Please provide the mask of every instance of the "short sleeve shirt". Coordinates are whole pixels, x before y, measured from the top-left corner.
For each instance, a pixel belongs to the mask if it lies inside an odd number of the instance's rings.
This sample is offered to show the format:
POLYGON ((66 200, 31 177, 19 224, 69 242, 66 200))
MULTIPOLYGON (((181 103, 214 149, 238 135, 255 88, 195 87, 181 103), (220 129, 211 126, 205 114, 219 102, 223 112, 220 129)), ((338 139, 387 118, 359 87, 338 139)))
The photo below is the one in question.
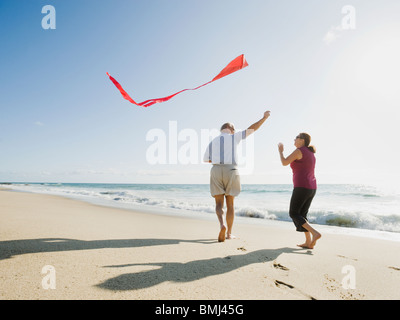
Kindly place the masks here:
POLYGON ((204 161, 207 162, 211 161, 212 164, 218 164, 237 165, 238 163, 237 146, 242 140, 246 138, 246 130, 245 130, 234 133, 235 134, 222 133, 211 141, 206 150, 204 156, 204 161))

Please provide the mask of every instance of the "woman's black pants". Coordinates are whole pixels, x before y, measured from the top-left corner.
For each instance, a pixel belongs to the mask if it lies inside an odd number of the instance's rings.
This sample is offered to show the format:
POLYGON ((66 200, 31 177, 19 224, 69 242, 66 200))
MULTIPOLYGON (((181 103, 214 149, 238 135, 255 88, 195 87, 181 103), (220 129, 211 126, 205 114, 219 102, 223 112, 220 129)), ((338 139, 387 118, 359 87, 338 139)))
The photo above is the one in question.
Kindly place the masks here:
POLYGON ((310 207, 312 201, 316 193, 316 190, 299 187, 295 187, 293 191, 290 203, 290 208, 289 213, 296 227, 296 231, 303 232, 307 232, 307 230, 301 226, 305 223, 308 222, 307 217, 308 211, 310 207))

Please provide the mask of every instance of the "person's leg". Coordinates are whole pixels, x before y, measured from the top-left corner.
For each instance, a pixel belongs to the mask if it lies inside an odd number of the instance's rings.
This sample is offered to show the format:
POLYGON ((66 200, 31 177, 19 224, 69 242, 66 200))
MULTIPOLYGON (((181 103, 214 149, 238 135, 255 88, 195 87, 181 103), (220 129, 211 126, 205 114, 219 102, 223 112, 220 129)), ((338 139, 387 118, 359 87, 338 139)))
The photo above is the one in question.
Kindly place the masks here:
POLYGON ((296 245, 303 248, 309 248, 311 245, 312 239, 310 234, 307 229, 302 226, 307 223, 306 216, 304 213, 305 205, 307 201, 307 189, 303 188, 294 188, 293 191, 290 203, 290 208, 289 213, 296 227, 296 231, 300 232, 304 232, 305 238, 305 243, 296 245))
POLYGON ((303 223, 301 227, 306 230, 308 231, 306 233, 305 231, 306 242, 303 244, 298 246, 306 248, 313 249, 318 239, 321 238, 321 234, 316 230, 308 223, 307 216, 310 207, 313 199, 316 193, 316 190, 307 190, 308 195, 305 198, 304 204, 303 205, 300 211, 300 215, 304 218, 305 222, 303 223))
POLYGON ((235 214, 234 209, 234 201, 235 197, 239 195, 241 190, 240 176, 237 167, 232 165, 225 167, 224 178, 225 176, 226 191, 225 195, 226 201, 227 211, 226 215, 227 227, 228 228, 227 233, 227 238, 230 239, 235 238, 232 234, 232 230, 234 219, 235 214))
POLYGON ((216 212, 218 220, 220 224, 220 232, 218 237, 218 241, 221 242, 225 241, 225 240, 226 234, 225 236, 226 231, 226 227, 224 223, 224 217, 223 219, 224 213, 224 209, 223 211, 224 203, 224 195, 222 194, 220 195, 218 195, 214 196, 216 205, 216 212))
POLYGON ((232 230, 234 219, 234 196, 225 195, 226 200, 227 212, 226 216, 227 226, 227 237, 228 239, 232 239, 232 230))
POLYGON ((297 188, 297 187, 293 189, 292 196, 290 201, 290 205, 289 214, 294 223, 296 227, 296 231, 301 232, 305 232, 308 231, 301 226, 306 222, 307 222, 303 215, 302 214, 302 209, 306 200, 305 195, 306 188, 297 188))
POLYGON ((316 244, 317 240, 321 238, 322 235, 316 230, 307 222, 303 224, 302 227, 306 229, 309 232, 305 232, 305 234, 308 234, 308 238, 306 235, 306 243, 303 245, 298 245, 304 248, 313 249, 316 244), (309 235, 311 232, 312 238, 309 235))

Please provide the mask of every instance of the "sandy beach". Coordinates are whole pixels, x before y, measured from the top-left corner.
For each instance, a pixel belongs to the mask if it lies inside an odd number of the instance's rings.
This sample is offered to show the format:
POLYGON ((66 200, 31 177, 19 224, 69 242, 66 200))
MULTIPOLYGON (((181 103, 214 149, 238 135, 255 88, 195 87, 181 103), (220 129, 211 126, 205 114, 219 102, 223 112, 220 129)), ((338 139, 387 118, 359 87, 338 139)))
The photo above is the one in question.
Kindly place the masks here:
POLYGON ((223 299, 246 300, 293 299, 307 300, 377 299, 400 299, 400 242, 352 236, 324 234, 313 251, 296 247, 303 239, 303 235, 279 224, 259 225, 240 223, 235 224, 234 233, 239 238, 221 243, 217 241, 218 221, 144 213, 128 210, 100 206, 57 196, 10 191, 2 189, 0 196, 0 300, 37 299, 77 299, 194 300, 223 299))

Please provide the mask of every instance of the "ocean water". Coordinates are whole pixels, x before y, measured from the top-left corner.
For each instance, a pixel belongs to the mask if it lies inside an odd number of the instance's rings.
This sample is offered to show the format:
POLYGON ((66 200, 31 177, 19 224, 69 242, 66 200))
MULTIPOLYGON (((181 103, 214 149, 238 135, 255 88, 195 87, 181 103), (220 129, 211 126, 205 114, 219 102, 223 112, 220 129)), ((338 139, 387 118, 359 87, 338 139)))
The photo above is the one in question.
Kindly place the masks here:
MULTIPOLYGON (((210 196, 208 185, 188 184, 107 184, 68 183, 14 183, 2 185, 15 190, 64 196, 103 205, 182 215, 192 215, 208 217, 215 217, 214 199, 210 196)), ((338 227, 334 230, 359 231, 366 230, 375 231, 369 235, 384 235, 389 238, 400 239, 400 192, 389 190, 383 190, 374 186, 343 184, 323 184, 318 186, 318 190, 310 209, 308 216, 310 223, 320 225, 338 227)), ((268 220, 291 222, 288 212, 289 204, 292 191, 292 185, 273 184, 255 185, 242 185, 242 191, 235 201, 235 211, 237 216, 253 223, 261 223, 268 220)))

